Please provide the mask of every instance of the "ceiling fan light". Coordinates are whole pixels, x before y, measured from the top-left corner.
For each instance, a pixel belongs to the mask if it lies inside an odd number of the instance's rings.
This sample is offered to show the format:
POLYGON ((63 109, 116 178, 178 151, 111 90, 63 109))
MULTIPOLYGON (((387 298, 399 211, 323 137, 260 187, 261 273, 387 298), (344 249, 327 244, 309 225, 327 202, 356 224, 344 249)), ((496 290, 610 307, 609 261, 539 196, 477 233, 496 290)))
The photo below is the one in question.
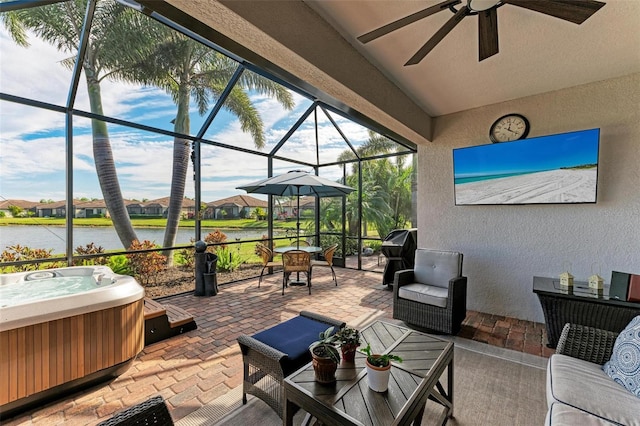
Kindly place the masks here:
POLYGON ((478 12, 490 9, 500 4, 502 0, 468 0, 468 8, 474 12, 478 12))

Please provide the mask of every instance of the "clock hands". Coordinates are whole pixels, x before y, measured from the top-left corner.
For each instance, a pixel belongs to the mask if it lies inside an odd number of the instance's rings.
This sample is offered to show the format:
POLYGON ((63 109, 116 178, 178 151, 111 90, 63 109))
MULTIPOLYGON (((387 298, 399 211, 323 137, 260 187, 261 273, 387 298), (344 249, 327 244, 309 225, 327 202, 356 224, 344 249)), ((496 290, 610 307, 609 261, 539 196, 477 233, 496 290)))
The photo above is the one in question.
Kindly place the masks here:
POLYGON ((518 114, 507 114, 497 119, 489 130, 489 135, 493 143, 522 139, 526 137, 528 133, 529 124, 526 118, 518 114))

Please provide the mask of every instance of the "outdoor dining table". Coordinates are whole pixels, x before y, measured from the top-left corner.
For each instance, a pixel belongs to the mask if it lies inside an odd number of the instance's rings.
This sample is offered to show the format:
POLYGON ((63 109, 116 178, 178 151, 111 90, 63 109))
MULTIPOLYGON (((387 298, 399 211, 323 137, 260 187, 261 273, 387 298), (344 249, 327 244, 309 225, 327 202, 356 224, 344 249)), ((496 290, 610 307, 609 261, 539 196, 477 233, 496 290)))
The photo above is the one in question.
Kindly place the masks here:
MULTIPOLYGON (((275 247, 273 251, 276 253, 283 253, 292 250, 300 250, 311 253, 315 253, 322 252, 322 248, 317 246, 298 246, 300 247, 292 246, 285 246, 283 247, 275 247)), ((305 286, 307 282, 300 280, 300 273, 298 272, 296 276, 296 280, 292 280, 287 284, 294 286, 305 286)))

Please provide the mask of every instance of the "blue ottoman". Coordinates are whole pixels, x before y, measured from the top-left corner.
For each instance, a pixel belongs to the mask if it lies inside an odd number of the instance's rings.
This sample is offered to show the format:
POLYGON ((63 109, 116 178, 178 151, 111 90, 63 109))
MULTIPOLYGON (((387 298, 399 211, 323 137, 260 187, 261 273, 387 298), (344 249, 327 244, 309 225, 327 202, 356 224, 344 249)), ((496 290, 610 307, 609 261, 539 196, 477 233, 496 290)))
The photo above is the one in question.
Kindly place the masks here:
POLYGON ((301 311, 300 315, 252 336, 240 335, 237 339, 242 352, 244 368, 243 383, 243 405, 247 402, 246 394, 251 394, 261 399, 271 407, 281 418, 283 414, 283 388, 282 383, 284 378, 312 360, 308 349, 310 344, 318 340, 319 333, 334 325, 336 329, 345 327, 345 323, 322 315, 306 311, 301 311))

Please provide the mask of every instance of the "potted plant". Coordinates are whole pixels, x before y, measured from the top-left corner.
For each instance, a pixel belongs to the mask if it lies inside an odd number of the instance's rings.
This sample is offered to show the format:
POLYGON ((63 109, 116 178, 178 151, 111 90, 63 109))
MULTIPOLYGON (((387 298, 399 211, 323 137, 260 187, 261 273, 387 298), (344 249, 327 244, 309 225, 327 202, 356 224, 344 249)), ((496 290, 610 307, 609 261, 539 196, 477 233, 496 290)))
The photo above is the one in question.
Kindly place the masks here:
POLYGON ((369 344, 368 344, 366 348, 359 350, 363 353, 367 355, 366 362, 367 375, 369 387, 374 391, 379 392, 383 392, 387 391, 391 365, 391 361, 402 362, 402 358, 391 353, 381 354, 373 354, 369 344))
POLYGON ((311 344, 309 348, 312 356, 312 363, 314 368, 316 381, 320 383, 332 383, 336 381, 335 373, 340 362, 340 354, 334 344, 336 338, 334 332, 334 327, 329 327, 324 331, 319 333, 319 340, 311 344))
POLYGON ((335 334, 335 338, 341 348, 342 358, 345 362, 353 363, 355 360, 355 354, 357 349, 360 344, 360 335, 358 330, 353 328, 344 327, 335 334))

